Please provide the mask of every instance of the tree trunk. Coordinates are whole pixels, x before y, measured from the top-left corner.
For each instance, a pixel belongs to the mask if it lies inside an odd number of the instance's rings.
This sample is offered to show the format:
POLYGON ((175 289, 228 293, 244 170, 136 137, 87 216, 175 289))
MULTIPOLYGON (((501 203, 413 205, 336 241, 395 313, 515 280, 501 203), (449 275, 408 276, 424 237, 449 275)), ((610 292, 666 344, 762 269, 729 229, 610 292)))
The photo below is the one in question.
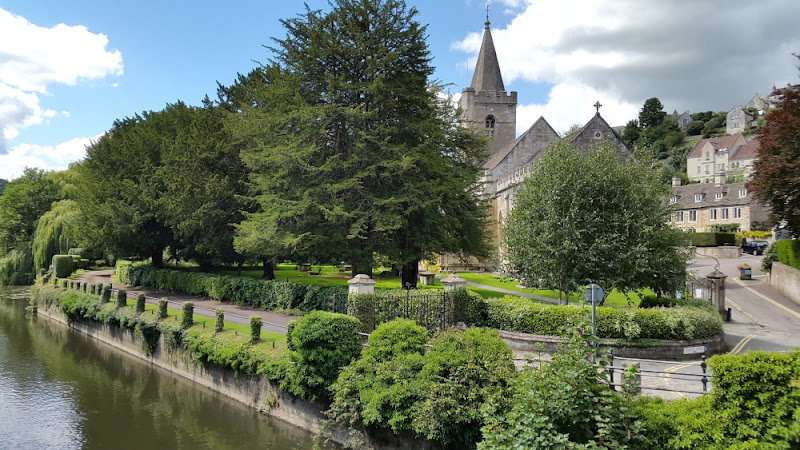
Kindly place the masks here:
POLYGON ((155 268, 162 268, 164 267, 163 256, 163 249, 156 249, 158 250, 154 250, 151 254, 151 258, 152 266, 155 268))
POLYGON ((418 277, 418 269, 419 261, 415 260, 415 261, 410 262, 403 265, 401 275, 401 283, 403 287, 409 286, 417 287, 418 277))
POLYGON ((243 262, 239 261, 237 265, 237 272, 238 276, 242 276, 242 274, 243 262))
POLYGON ((373 278, 372 264, 361 264, 354 262, 352 265, 351 276, 354 277, 359 274, 365 274, 372 278, 373 278))
POLYGON ((274 265, 269 258, 262 258, 263 269, 263 273, 262 278, 269 280, 275 280, 274 265))

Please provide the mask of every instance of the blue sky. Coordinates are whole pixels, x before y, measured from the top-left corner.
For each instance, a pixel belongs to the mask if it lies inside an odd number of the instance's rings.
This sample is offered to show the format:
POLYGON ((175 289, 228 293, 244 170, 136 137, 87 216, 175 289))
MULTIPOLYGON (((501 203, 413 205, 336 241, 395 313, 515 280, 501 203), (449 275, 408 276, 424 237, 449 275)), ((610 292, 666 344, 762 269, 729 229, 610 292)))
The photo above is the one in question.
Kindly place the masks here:
MULTIPOLYGON (((214 96, 217 81, 229 85, 238 73, 245 73, 270 56, 262 46, 285 33, 278 19, 291 17, 304 9, 301 1, 143 1, 133 2, 0 0, 0 178, 17 178, 25 165, 57 170, 82 157, 85 144, 108 129, 114 120, 146 110, 157 110, 178 99, 197 105, 205 95, 214 96)), ((800 16, 800 2, 789 0, 766 0, 757 3, 722 0, 699 2, 668 0, 642 7, 647 2, 616 0, 564 0, 559 2, 531 0, 497 0, 491 7, 492 30, 507 89, 519 92, 518 129, 520 133, 542 115, 559 131, 589 119, 594 111, 591 105, 598 100, 605 106, 600 111, 613 126, 634 118, 646 97, 660 97, 668 110, 727 110, 750 99, 756 91, 766 95, 772 86, 798 82, 793 53, 800 53, 800 32, 793 21, 800 16)), ((428 42, 439 81, 452 84, 450 91, 456 95, 470 82, 485 17, 485 2, 472 0, 407 1, 420 11, 419 21, 428 24, 428 42)), ((327 8, 327 1, 307 0, 312 8, 327 8)))

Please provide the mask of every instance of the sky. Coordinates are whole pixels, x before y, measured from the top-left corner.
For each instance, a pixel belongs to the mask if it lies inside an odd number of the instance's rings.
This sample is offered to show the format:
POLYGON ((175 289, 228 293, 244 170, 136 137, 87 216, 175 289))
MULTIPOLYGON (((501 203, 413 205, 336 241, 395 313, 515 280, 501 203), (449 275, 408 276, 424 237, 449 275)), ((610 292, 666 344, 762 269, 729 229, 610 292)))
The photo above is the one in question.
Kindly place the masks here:
MULTIPOLYGON (((215 97, 217 82, 230 86, 238 73, 246 73, 270 57, 271 38, 286 36, 280 19, 291 18, 304 10, 303 1, 182 0, 122 2, 86 0, 0 0, 0 179, 18 178, 26 166, 59 171, 85 156, 85 146, 111 128, 114 121, 145 111, 158 110, 179 100, 198 106, 205 95, 215 97)), ((646 98, 659 97, 668 112, 726 111, 772 89, 799 82, 796 53, 800 53, 800 0, 657 0, 494 0, 489 9, 492 33, 507 91, 518 91, 517 132, 522 133, 542 115, 558 132, 590 120, 597 100, 603 105, 599 113, 613 126, 635 119, 646 98)), ((447 84, 447 92, 457 97, 471 81, 486 18, 486 1, 471 0, 405 0, 419 11, 418 20, 425 24, 437 82, 447 84)), ((328 9, 328 0, 305 0, 312 9, 328 9)))

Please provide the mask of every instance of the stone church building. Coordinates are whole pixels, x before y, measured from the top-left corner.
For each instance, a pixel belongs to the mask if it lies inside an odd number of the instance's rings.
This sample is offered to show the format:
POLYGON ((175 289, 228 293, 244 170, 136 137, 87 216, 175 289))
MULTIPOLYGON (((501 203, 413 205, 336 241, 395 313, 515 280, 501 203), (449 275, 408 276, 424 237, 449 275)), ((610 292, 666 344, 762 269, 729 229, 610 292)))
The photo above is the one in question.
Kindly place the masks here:
POLYGON ((621 161, 627 160, 629 150, 620 137, 599 113, 600 103, 595 103, 596 113, 583 127, 562 138, 542 116, 520 135, 516 137, 516 124, 517 92, 509 92, 505 89, 490 29, 490 23, 487 18, 482 42, 471 85, 463 90, 458 106, 464 111, 466 125, 490 138, 490 156, 485 165, 484 189, 487 196, 492 199, 492 233, 496 250, 495 261, 464 261, 456 255, 442 255, 438 261, 443 271, 470 269, 485 270, 495 266, 500 257, 503 219, 513 206, 516 187, 530 172, 532 166, 551 144, 562 139, 568 140, 586 152, 599 142, 609 140, 619 147, 621 161))

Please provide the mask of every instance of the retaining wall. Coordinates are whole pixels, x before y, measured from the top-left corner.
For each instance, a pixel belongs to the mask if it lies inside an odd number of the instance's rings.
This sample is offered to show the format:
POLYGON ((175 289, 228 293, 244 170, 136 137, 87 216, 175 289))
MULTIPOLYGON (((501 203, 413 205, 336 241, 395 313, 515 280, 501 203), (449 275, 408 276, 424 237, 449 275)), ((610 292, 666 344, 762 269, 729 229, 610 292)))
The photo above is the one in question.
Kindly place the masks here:
POLYGON ((728 259, 741 257, 742 251, 740 247, 732 246, 719 246, 717 247, 696 247, 696 254, 718 258, 723 258, 728 259))
POLYGON ((800 304, 800 270, 776 261, 773 264, 769 279, 770 285, 796 303, 800 304))
MULTIPOLYGON (((326 417, 323 413, 327 408, 327 404, 306 401, 293 397, 279 390, 263 377, 254 375, 235 375, 233 371, 195 362, 187 352, 182 351, 170 352, 166 351, 163 333, 152 356, 148 356, 143 353, 141 340, 137 338, 132 330, 125 330, 115 326, 92 321, 77 321, 69 325, 63 313, 54 305, 47 309, 40 305, 38 309, 38 314, 62 323, 103 343, 188 379, 204 387, 238 401, 261 412, 314 433, 318 433, 326 417)), ((381 430, 370 436, 372 444, 378 448, 393 449, 429 449, 431 444, 427 441, 414 439, 413 435, 396 435, 381 430)), ((348 431, 341 427, 333 433, 333 440, 342 445, 348 438, 348 431)))
MULTIPOLYGON (((677 341, 669 340, 660 340, 659 345, 644 347, 617 346, 615 339, 600 339, 600 348, 612 350, 614 355, 620 357, 665 360, 699 359, 701 354, 711 355, 722 353, 726 350, 724 333, 710 338, 677 341)), ((566 342, 565 338, 556 337, 498 330, 501 338, 515 351, 537 353, 539 344, 544 344, 543 352, 548 353, 553 353, 557 351, 559 344, 566 342)))

